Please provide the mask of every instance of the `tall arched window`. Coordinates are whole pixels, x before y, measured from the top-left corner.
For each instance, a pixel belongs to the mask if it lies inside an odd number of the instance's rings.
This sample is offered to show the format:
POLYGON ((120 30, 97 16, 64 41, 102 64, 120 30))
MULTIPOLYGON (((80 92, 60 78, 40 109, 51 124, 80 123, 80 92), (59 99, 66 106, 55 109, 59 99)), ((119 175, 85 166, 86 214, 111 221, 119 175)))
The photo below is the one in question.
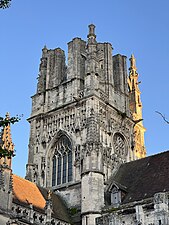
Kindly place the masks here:
POLYGON ((55 146, 55 152, 54 154, 52 164, 53 162, 52 171, 52 186, 54 186, 66 183, 72 181, 72 145, 70 139, 65 135, 61 135, 58 139, 55 146))

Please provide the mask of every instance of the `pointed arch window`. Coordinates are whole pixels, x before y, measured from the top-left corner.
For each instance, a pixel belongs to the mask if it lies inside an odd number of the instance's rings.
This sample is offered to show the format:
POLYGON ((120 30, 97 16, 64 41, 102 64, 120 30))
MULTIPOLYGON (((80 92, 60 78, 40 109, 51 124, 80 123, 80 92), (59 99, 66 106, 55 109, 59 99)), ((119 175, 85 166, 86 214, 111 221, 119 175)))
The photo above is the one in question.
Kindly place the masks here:
POLYGON ((52 175, 52 186, 54 186, 66 183, 72 181, 72 145, 70 139, 65 135, 61 135, 58 139, 55 146, 55 153, 53 158, 52 175))

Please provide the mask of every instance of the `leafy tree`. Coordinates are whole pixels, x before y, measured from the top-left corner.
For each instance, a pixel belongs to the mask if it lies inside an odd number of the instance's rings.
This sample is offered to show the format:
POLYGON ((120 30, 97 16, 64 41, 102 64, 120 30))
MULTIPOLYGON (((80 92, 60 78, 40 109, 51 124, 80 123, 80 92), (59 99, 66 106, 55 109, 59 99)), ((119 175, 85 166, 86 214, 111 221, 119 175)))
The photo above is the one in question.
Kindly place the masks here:
POLYGON ((11 3, 11 0, 0 0, 0 8, 5 9, 5 8, 9 8, 11 3))
POLYGON ((2 118, 4 117, 0 117, 0 127, 4 127, 10 125, 8 124, 13 124, 17 122, 19 122, 20 118, 20 116, 15 116, 17 117, 6 118, 8 117, 2 118))

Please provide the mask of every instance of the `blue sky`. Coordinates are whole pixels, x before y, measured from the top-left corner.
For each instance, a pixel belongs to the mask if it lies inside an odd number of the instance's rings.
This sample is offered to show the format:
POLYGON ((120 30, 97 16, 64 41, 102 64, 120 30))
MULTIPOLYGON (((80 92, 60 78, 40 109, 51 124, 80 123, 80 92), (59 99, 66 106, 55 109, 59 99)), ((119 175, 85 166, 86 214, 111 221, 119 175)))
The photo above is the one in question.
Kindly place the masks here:
POLYGON ((31 96, 35 94, 37 81, 38 71, 42 48, 46 44, 48 48, 52 48, 61 47, 67 54, 67 44, 73 37, 79 37, 86 39, 89 24, 93 22, 96 26, 97 41, 113 43, 113 55, 118 53, 126 55, 128 59, 133 52, 137 60, 137 66, 141 83, 140 87, 142 94, 144 125, 147 129, 145 137, 146 147, 148 155, 154 154, 169 149, 169 127, 155 111, 157 110, 163 113, 169 119, 168 95, 169 87, 169 0, 145 0, 87 0, 83 1, 75 0, 64 0, 60 1, 52 0, 12 0, 12 4, 10 8, 5 10, 0 10, 0 75, 1 93, 0 116, 4 116, 9 111, 12 117, 18 114, 24 114, 22 120, 18 123, 12 126, 12 136, 16 151, 16 156, 13 160, 13 172, 21 176, 25 176, 25 166, 27 162, 29 133, 29 125, 26 119, 30 116, 31 108, 31 96))

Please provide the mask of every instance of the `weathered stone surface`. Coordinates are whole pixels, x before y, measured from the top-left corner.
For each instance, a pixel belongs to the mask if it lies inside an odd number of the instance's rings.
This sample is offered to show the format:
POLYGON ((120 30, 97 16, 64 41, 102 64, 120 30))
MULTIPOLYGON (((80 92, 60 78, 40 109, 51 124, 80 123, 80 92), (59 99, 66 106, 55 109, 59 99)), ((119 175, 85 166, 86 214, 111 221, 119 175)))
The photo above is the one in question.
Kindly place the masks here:
MULTIPOLYGON (((44 187, 51 188, 60 192, 70 207, 80 208, 82 216, 82 224, 93 225, 95 218, 99 215, 104 204, 104 185, 118 168, 121 163, 128 162, 137 158, 138 154, 136 155, 134 150, 135 144, 133 113, 130 109, 131 100, 129 96, 126 57, 119 54, 112 57, 112 45, 109 43, 98 43, 96 39, 95 27, 92 23, 89 27, 88 41, 85 41, 79 38, 75 38, 68 43, 68 64, 66 65, 64 51, 59 48, 50 50, 45 46, 42 51, 42 56, 39 69, 37 92, 32 98, 32 111, 29 120, 31 128, 29 146, 29 155, 26 178, 44 187), (61 139, 69 140, 70 144, 60 142, 61 139)), ((138 127, 138 132, 142 128, 138 127)))

